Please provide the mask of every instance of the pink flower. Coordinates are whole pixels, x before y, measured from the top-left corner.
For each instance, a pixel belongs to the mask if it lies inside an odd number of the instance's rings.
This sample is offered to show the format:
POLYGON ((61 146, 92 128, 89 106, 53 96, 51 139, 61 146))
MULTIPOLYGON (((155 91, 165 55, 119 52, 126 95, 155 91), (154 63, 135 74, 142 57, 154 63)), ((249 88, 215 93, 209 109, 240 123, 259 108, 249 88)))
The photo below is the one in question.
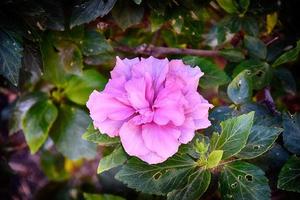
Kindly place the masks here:
POLYGON ((93 91, 89 98, 87 105, 95 128, 99 129, 101 133, 105 133, 111 137, 119 136, 122 144, 125 150, 129 155, 137 157, 150 164, 161 163, 176 153, 181 143, 185 144, 192 140, 196 130, 206 128, 211 125, 208 119, 208 110, 213 106, 197 92, 197 88, 199 79, 203 74, 198 67, 193 68, 179 60, 158 59, 151 57, 146 59, 142 58, 126 59, 122 60, 117 56, 116 66, 111 73, 111 78, 102 92, 93 91))

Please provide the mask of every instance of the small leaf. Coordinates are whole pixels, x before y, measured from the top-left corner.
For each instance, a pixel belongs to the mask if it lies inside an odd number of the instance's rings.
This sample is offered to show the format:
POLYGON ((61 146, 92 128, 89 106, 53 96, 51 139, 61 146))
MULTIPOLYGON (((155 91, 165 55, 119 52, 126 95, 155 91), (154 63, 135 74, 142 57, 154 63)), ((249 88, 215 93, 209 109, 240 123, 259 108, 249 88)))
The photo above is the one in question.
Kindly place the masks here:
POLYGON ((117 196, 109 194, 96 194, 84 193, 83 195, 85 200, 125 200, 124 198, 117 196))
POLYGON ((246 48, 248 49, 250 56, 261 59, 265 59, 267 54, 267 49, 265 44, 259 39, 258 38, 246 35, 244 38, 244 43, 246 48))
POLYGON ((155 165, 150 165, 136 158, 131 158, 116 175, 116 178, 124 183, 129 187, 145 193, 155 194, 159 195, 166 194, 174 189, 183 188, 186 184, 191 174, 195 171, 197 164, 192 158, 185 153, 178 153, 163 163, 155 165))
POLYGON ((300 50, 300 39, 297 43, 296 47, 284 53, 278 58, 275 61, 272 65, 274 67, 281 65, 288 62, 292 62, 297 60, 300 50))
POLYGON ((181 188, 182 189, 175 190, 168 194, 168 200, 192 200, 199 199, 204 193, 207 189, 210 183, 211 179, 211 175, 209 171, 203 170, 205 171, 199 170, 197 170, 197 171, 190 175, 188 181, 187 185, 181 188))
POLYGON ((101 159, 98 166, 97 173, 99 174, 103 172, 111 169, 118 166, 122 165, 127 160, 127 156, 122 147, 120 145, 119 147, 115 149, 112 153, 102 158, 101 159))
POLYGON ((98 129, 94 129, 93 125, 91 124, 90 124, 87 129, 87 130, 82 136, 83 139, 97 144, 106 146, 120 143, 120 142, 119 138, 116 137, 112 138, 105 134, 101 133, 100 133, 98 129))
POLYGON ((300 140, 300 114, 298 113, 294 114, 296 115, 290 115, 284 114, 283 119, 283 126, 284 130, 283 135, 283 140, 285 148, 286 148, 291 152, 295 154, 300 154, 300 144, 299 146, 300 140))
POLYGON ((231 14, 236 13, 238 12, 237 5, 235 1, 236 0, 217 0, 218 4, 227 12, 231 14))
POLYGON ((48 137, 49 130, 56 119, 57 117, 57 109, 53 103, 49 100, 44 100, 38 102, 31 107, 27 112, 22 120, 22 125, 25 136, 26 141, 29 146, 30 150, 32 154, 38 151, 38 150, 48 137))
POLYGON ((217 139, 214 146, 215 148, 210 150, 222 150, 224 151, 223 155, 222 160, 229 158, 235 155, 241 151, 245 146, 252 127, 254 115, 254 112, 249 112, 251 113, 240 115, 241 116, 231 118, 225 121, 221 122, 222 131, 220 135, 217 139))
POLYGON ((138 24, 142 20, 144 13, 144 8, 135 4, 134 4, 130 1, 117 1, 116 5, 112 11, 112 15, 117 24, 124 30, 125 30, 131 26, 138 24))
POLYGON ((273 12, 273 13, 267 15, 266 23, 267 27, 266 27, 267 29, 267 33, 270 34, 276 25, 278 21, 278 16, 277 12, 273 12))
POLYGON ((53 125, 50 134, 57 149, 65 156, 72 160, 76 160, 82 158, 93 158, 96 154, 96 145, 82 139, 81 136, 84 133, 90 122, 89 117, 84 111, 78 108, 73 107, 66 105, 61 105, 57 119, 53 125))
POLYGON ((84 55, 88 56, 100 54, 110 52, 113 50, 112 48, 102 33, 98 31, 94 30, 87 30, 84 35, 83 40, 80 41, 81 48, 84 55))
POLYGON ((10 81, 13 85, 17 86, 17 85, 19 81, 19 71, 21 67, 21 63, 22 53, 23 49, 19 40, 17 40, 13 34, 13 33, 8 32, 4 32, 1 28, 0 31, 0 75, 2 75, 10 81))
POLYGON ((81 105, 85 105, 92 91, 96 89, 101 91, 104 88, 107 81, 106 78, 96 71, 94 70, 86 70, 84 71, 83 71, 82 75, 73 75, 67 83, 67 85, 64 92, 69 99, 74 102, 81 105))
POLYGON ((198 66, 204 74, 201 78, 199 84, 202 88, 209 88, 218 86, 223 85, 229 82, 229 78, 224 71, 219 68, 218 66, 208 59, 190 56, 187 56, 183 58, 183 59, 185 63, 194 67, 198 66))
POLYGON ((239 62, 245 59, 245 55, 239 50, 235 49, 224 49, 220 51, 220 55, 227 59, 228 60, 232 62, 239 62))
POLYGON ((250 101, 250 100, 252 96, 252 81, 251 76, 252 74, 250 70, 244 70, 235 77, 228 86, 227 91, 228 97, 236 104, 241 104, 250 101))
POLYGON ((89 0, 79 1, 77 0, 72 11, 72 13, 70 21, 70 27, 72 28, 75 26, 90 22, 94 20, 98 17, 102 17, 110 12, 110 11, 113 7, 116 1, 117 0, 89 0))
POLYGON ((217 167, 222 158, 223 154, 223 150, 215 150, 211 152, 208 157, 206 167, 207 168, 209 169, 217 167))
POLYGON ((296 192, 300 192, 300 159, 296 155, 292 155, 282 168, 279 174, 277 187, 280 189, 288 191, 296 192))
POLYGON ((228 200, 231 199, 263 200, 269 200, 271 196, 270 188, 268 184, 268 180, 265 176, 264 171, 252 164, 245 162, 237 161, 232 163, 225 165, 221 174, 219 182, 219 188, 221 192, 222 199, 228 200))
POLYGON ((258 36, 259 32, 259 28, 258 23, 256 19, 252 17, 247 17, 249 16, 242 18, 242 22, 241 23, 243 24, 241 24, 244 31, 249 35, 254 36, 258 36))

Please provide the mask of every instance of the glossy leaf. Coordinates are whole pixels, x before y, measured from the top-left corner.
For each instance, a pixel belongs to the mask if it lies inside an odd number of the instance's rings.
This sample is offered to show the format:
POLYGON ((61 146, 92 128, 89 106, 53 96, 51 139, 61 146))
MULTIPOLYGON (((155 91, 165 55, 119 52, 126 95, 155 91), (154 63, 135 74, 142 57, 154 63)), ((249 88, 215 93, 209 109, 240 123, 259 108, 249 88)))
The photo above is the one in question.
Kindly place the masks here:
POLYGON ((51 130, 50 135, 52 138, 57 149, 65 156, 72 160, 76 160, 80 158, 93 158, 96 154, 96 144, 89 143, 89 142, 82 139, 81 136, 84 133, 90 122, 89 117, 84 111, 78 108, 67 106, 69 105, 61 105, 59 112, 58 117, 53 126, 51 130))
POLYGON ((38 151, 38 150, 48 137, 49 131, 52 125, 56 119, 57 117, 57 109, 53 103, 49 100, 44 100, 38 102, 31 107, 26 113, 23 119, 22 120, 22 125, 25 136, 26 141, 29 146, 31 153, 34 153, 38 151))
POLYGON ((156 194, 161 195, 166 194, 171 191, 175 189, 181 188, 185 186, 190 176, 195 170, 197 163, 186 154, 177 153, 172 157, 163 163, 155 165, 150 165, 136 158, 131 158, 116 175, 116 178, 124 183, 129 187, 145 193, 156 194))
POLYGON ((229 158, 235 155, 241 151, 245 146, 252 127, 254 116, 254 112, 249 112, 251 113, 240 115, 241 116, 231 118, 221 122, 222 131, 220 135, 214 140, 214 144, 211 143, 211 150, 221 150, 225 151, 223 153, 222 160, 229 158))
POLYGON ((119 146, 110 154, 102 158, 101 159, 98 166, 97 173, 99 174, 106 171, 118 166, 124 164, 127 159, 127 155, 126 154, 121 146, 119 146))
POLYGON ((277 187, 280 189, 295 192, 300 192, 300 158, 294 155, 290 157, 281 170, 279 174, 277 187))
POLYGON ((74 102, 81 105, 85 105, 87 101, 89 96, 92 92, 93 90, 97 90, 101 91, 104 87, 107 81, 106 78, 95 70, 86 70, 84 71, 83 71, 82 75, 73 75, 67 83, 67 85, 64 92, 69 99, 74 102))
POLYGON ((187 185, 180 189, 172 191, 172 192, 168 194, 168 200, 192 200, 199 199, 204 193, 207 189, 210 183, 211 179, 211 175, 209 171, 203 170, 205 171, 198 170, 189 176, 189 177, 187 185))
POLYGON ((79 1, 77 0, 72 11, 72 13, 70 21, 70 27, 72 28, 75 26, 80 25, 84 23, 87 23, 94 20, 98 17, 102 17, 110 12, 110 11, 113 7, 116 1, 117 0, 89 0, 79 1))
POLYGON ((267 49, 265 44, 259 39, 258 38, 246 35, 244 38, 244 43, 246 48, 247 48, 250 55, 251 56, 255 57, 253 58, 265 59, 267 54, 267 49))
POLYGON ((299 147, 300 139, 300 114, 298 113, 294 114, 296 115, 290 115, 284 114, 283 119, 283 126, 284 130, 283 135, 283 140, 285 148, 286 148, 291 152, 295 154, 300 154, 300 145, 299 147))
POLYGON ((224 49, 220 51, 220 55, 222 56, 228 60, 234 62, 239 62, 245 59, 245 55, 239 50, 235 49, 224 49))
POLYGON ((215 150, 211 152, 208 157, 207 161, 206 168, 210 169, 211 168, 217 167, 222 158, 223 154, 224 151, 222 150, 215 150))
POLYGON ((238 161, 231 163, 225 165, 221 173, 219 181, 219 188, 221 192, 222 199, 228 200, 226 199, 253 200, 269 200, 271 196, 271 192, 268 184, 268 180, 265 176, 264 171, 252 164, 246 162, 238 161))
POLYGON ((236 104, 241 104, 250 101, 250 100, 252 96, 252 80, 251 75, 252 75, 251 71, 247 70, 244 70, 235 77, 228 86, 227 91, 228 97, 236 104))
POLYGON ((91 124, 90 124, 87 129, 85 133, 82 136, 83 139, 88 141, 91 142, 101 145, 111 145, 120 143, 120 142, 119 138, 115 137, 112 138, 105 134, 101 133, 100 133, 98 129, 94 129, 93 125, 91 124))
POLYGON ((292 62, 295 61, 298 57, 300 50, 300 41, 298 41, 295 48, 292 49, 284 53, 278 58, 275 61, 272 65, 274 67, 281 65, 288 62, 292 62))
POLYGON ((0 30, 0 75, 2 75, 10 81, 13 85, 17 86, 19 79, 19 71, 21 67, 22 52, 23 50, 19 39, 18 41, 14 34, 10 32, 6 32, 1 29, 0 30))
POLYGON ((201 78, 199 83, 200 87, 207 88, 215 87, 218 86, 223 85, 229 82, 229 78, 224 71, 219 68, 218 66, 208 59, 190 56, 186 56, 188 57, 184 57, 183 59, 185 63, 194 67, 196 66, 200 67, 201 71, 205 73, 204 74, 201 78))
POLYGON ((218 4, 227 12, 231 14, 234 13, 238 12, 237 5, 235 1, 236 0, 217 0, 218 4))

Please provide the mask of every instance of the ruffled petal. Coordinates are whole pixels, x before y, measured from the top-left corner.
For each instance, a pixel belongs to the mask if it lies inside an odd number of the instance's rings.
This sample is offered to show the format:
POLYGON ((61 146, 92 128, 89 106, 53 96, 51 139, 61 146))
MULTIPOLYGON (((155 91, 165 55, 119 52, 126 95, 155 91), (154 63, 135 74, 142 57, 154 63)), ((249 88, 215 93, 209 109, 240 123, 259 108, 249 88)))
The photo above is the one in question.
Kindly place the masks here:
POLYGON ((119 135, 119 130, 125 121, 124 120, 120 121, 113 120, 107 119, 103 121, 94 121, 93 123, 95 128, 99 129, 99 130, 101 133, 109 135, 110 137, 114 137, 119 135))
POLYGON ((127 92, 128 98, 131 104, 135 109, 139 109, 148 108, 149 106, 149 104, 147 100, 146 99, 146 83, 144 79, 145 78, 135 78, 130 80, 125 84, 125 88, 127 92))
POLYGON ((130 79, 131 75, 131 70, 132 66, 140 62, 139 58, 127 59, 128 58, 121 60, 117 55, 116 60, 116 64, 114 68, 111 72, 111 76, 113 79, 118 77, 123 76, 127 79, 126 80, 130 79))

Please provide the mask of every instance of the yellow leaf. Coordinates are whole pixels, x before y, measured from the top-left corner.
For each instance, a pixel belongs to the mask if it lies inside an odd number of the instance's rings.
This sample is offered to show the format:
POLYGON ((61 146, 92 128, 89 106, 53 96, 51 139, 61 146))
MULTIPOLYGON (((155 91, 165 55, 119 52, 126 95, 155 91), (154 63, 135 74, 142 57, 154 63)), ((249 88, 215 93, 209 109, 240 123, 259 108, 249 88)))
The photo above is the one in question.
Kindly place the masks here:
POLYGON ((268 14, 267 17, 267 33, 270 34, 276 25, 278 20, 278 16, 277 12, 273 12, 275 13, 268 14))

